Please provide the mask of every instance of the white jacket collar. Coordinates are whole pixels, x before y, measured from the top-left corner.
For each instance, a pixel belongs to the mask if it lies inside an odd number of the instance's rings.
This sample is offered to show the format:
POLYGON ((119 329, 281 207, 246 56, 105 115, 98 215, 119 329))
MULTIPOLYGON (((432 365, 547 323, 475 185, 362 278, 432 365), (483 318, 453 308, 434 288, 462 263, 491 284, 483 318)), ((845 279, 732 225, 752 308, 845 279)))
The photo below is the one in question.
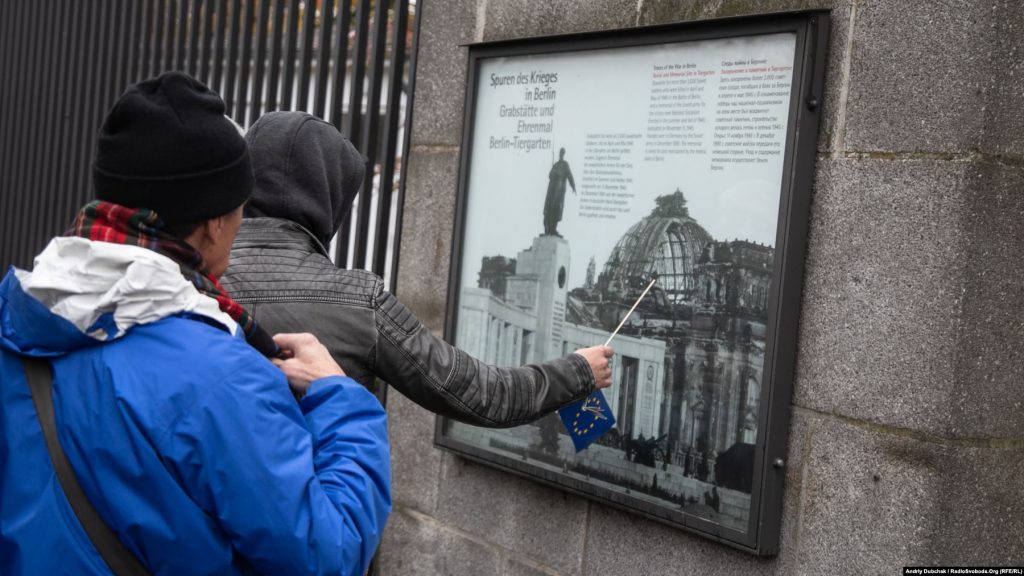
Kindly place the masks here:
POLYGON ((76 237, 59 237, 52 239, 45 250, 36 257, 32 271, 16 270, 16 274, 23 291, 42 303, 53 313, 69 321, 90 337, 102 341, 117 339, 133 326, 151 323, 171 315, 184 312, 205 316, 224 326, 234 335, 239 327, 230 316, 220 310, 216 300, 199 292, 193 284, 184 278, 177 263, 169 258, 142 247, 94 241, 76 237), (107 321, 112 313, 113 324, 107 321))

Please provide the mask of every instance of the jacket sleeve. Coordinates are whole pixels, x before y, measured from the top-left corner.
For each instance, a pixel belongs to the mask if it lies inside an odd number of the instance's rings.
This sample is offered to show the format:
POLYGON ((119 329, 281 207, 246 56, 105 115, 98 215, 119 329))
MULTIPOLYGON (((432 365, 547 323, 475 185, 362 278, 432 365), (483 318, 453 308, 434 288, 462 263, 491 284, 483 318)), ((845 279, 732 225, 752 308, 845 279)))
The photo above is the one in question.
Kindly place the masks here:
POLYGON ((415 317, 397 298, 379 284, 375 295, 376 321, 379 334, 375 364, 375 372, 398 391, 426 409, 463 422, 488 427, 511 427, 533 421, 558 408, 588 395, 595 387, 594 375, 585 359, 577 353, 539 364, 511 368, 488 365, 434 336, 415 317))
POLYGON ((315 381, 299 404, 292 398, 283 375, 264 360, 256 357, 247 366, 237 367, 222 380, 214 382, 174 430, 176 453, 172 455, 173 464, 191 498, 219 524, 238 553, 259 572, 269 574, 326 574, 363 575, 379 542, 390 508, 390 469, 385 412, 373 395, 349 377, 332 377, 315 381))

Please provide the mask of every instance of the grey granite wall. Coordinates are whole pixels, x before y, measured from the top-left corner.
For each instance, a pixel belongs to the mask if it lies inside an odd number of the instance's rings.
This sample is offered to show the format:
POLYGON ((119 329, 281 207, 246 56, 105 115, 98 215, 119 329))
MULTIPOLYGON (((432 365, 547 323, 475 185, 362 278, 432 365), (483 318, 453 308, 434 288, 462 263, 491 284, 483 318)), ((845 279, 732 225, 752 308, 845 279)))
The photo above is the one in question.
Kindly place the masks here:
POLYGON ((1024 565, 1024 137, 1024 5, 1015 0, 654 1, 648 0, 421 0, 423 11, 397 293, 429 327, 439 332, 443 324, 462 126, 466 57, 462 43, 808 8, 831 8, 833 25, 807 257, 780 554, 761 560, 697 537, 461 459, 432 447, 434 417, 396 394, 389 397, 396 505, 379 556, 380 575, 491 574, 508 576, 610 574, 897 574, 903 565, 1024 565))

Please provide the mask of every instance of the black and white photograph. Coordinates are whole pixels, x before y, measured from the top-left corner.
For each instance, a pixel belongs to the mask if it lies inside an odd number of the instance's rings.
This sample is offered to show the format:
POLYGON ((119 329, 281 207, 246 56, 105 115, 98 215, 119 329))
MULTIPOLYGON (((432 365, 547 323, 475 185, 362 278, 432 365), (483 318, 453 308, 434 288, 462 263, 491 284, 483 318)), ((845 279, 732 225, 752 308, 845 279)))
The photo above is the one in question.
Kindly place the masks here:
POLYGON ((614 330, 613 386, 604 391, 616 425, 579 454, 556 414, 514 429, 484 429, 449 421, 441 427, 441 442, 470 446, 516 464, 573 480, 573 484, 604 488, 676 515, 692 516, 740 533, 748 531, 756 450, 761 426, 766 344, 794 70, 795 33, 778 33, 654 45, 480 59, 476 77, 472 130, 455 301, 454 343, 487 363, 509 366, 542 362, 607 340, 614 330))

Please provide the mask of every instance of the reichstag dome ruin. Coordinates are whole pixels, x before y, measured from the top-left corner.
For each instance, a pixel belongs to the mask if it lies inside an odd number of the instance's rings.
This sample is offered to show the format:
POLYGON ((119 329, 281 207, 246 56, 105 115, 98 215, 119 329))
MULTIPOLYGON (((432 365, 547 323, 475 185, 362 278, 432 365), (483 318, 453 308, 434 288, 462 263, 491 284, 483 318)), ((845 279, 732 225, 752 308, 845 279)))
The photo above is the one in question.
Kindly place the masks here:
POLYGON ((614 330, 652 278, 658 279, 653 290, 643 299, 615 337, 614 387, 606 391, 617 425, 590 449, 584 462, 577 462, 554 416, 540 421, 532 445, 518 447, 500 431, 473 431, 478 440, 565 468, 571 463, 578 472, 633 487, 729 525, 742 526, 748 517, 765 350, 767 311, 774 255, 773 247, 743 240, 715 240, 690 214, 681 190, 656 198, 654 209, 620 238, 599 273, 597 263, 591 258, 583 287, 565 287, 569 245, 563 238, 541 235, 514 260, 502 256, 484 257, 477 287, 464 288, 460 304, 458 343, 485 361, 513 365, 544 360, 602 340, 614 330))

